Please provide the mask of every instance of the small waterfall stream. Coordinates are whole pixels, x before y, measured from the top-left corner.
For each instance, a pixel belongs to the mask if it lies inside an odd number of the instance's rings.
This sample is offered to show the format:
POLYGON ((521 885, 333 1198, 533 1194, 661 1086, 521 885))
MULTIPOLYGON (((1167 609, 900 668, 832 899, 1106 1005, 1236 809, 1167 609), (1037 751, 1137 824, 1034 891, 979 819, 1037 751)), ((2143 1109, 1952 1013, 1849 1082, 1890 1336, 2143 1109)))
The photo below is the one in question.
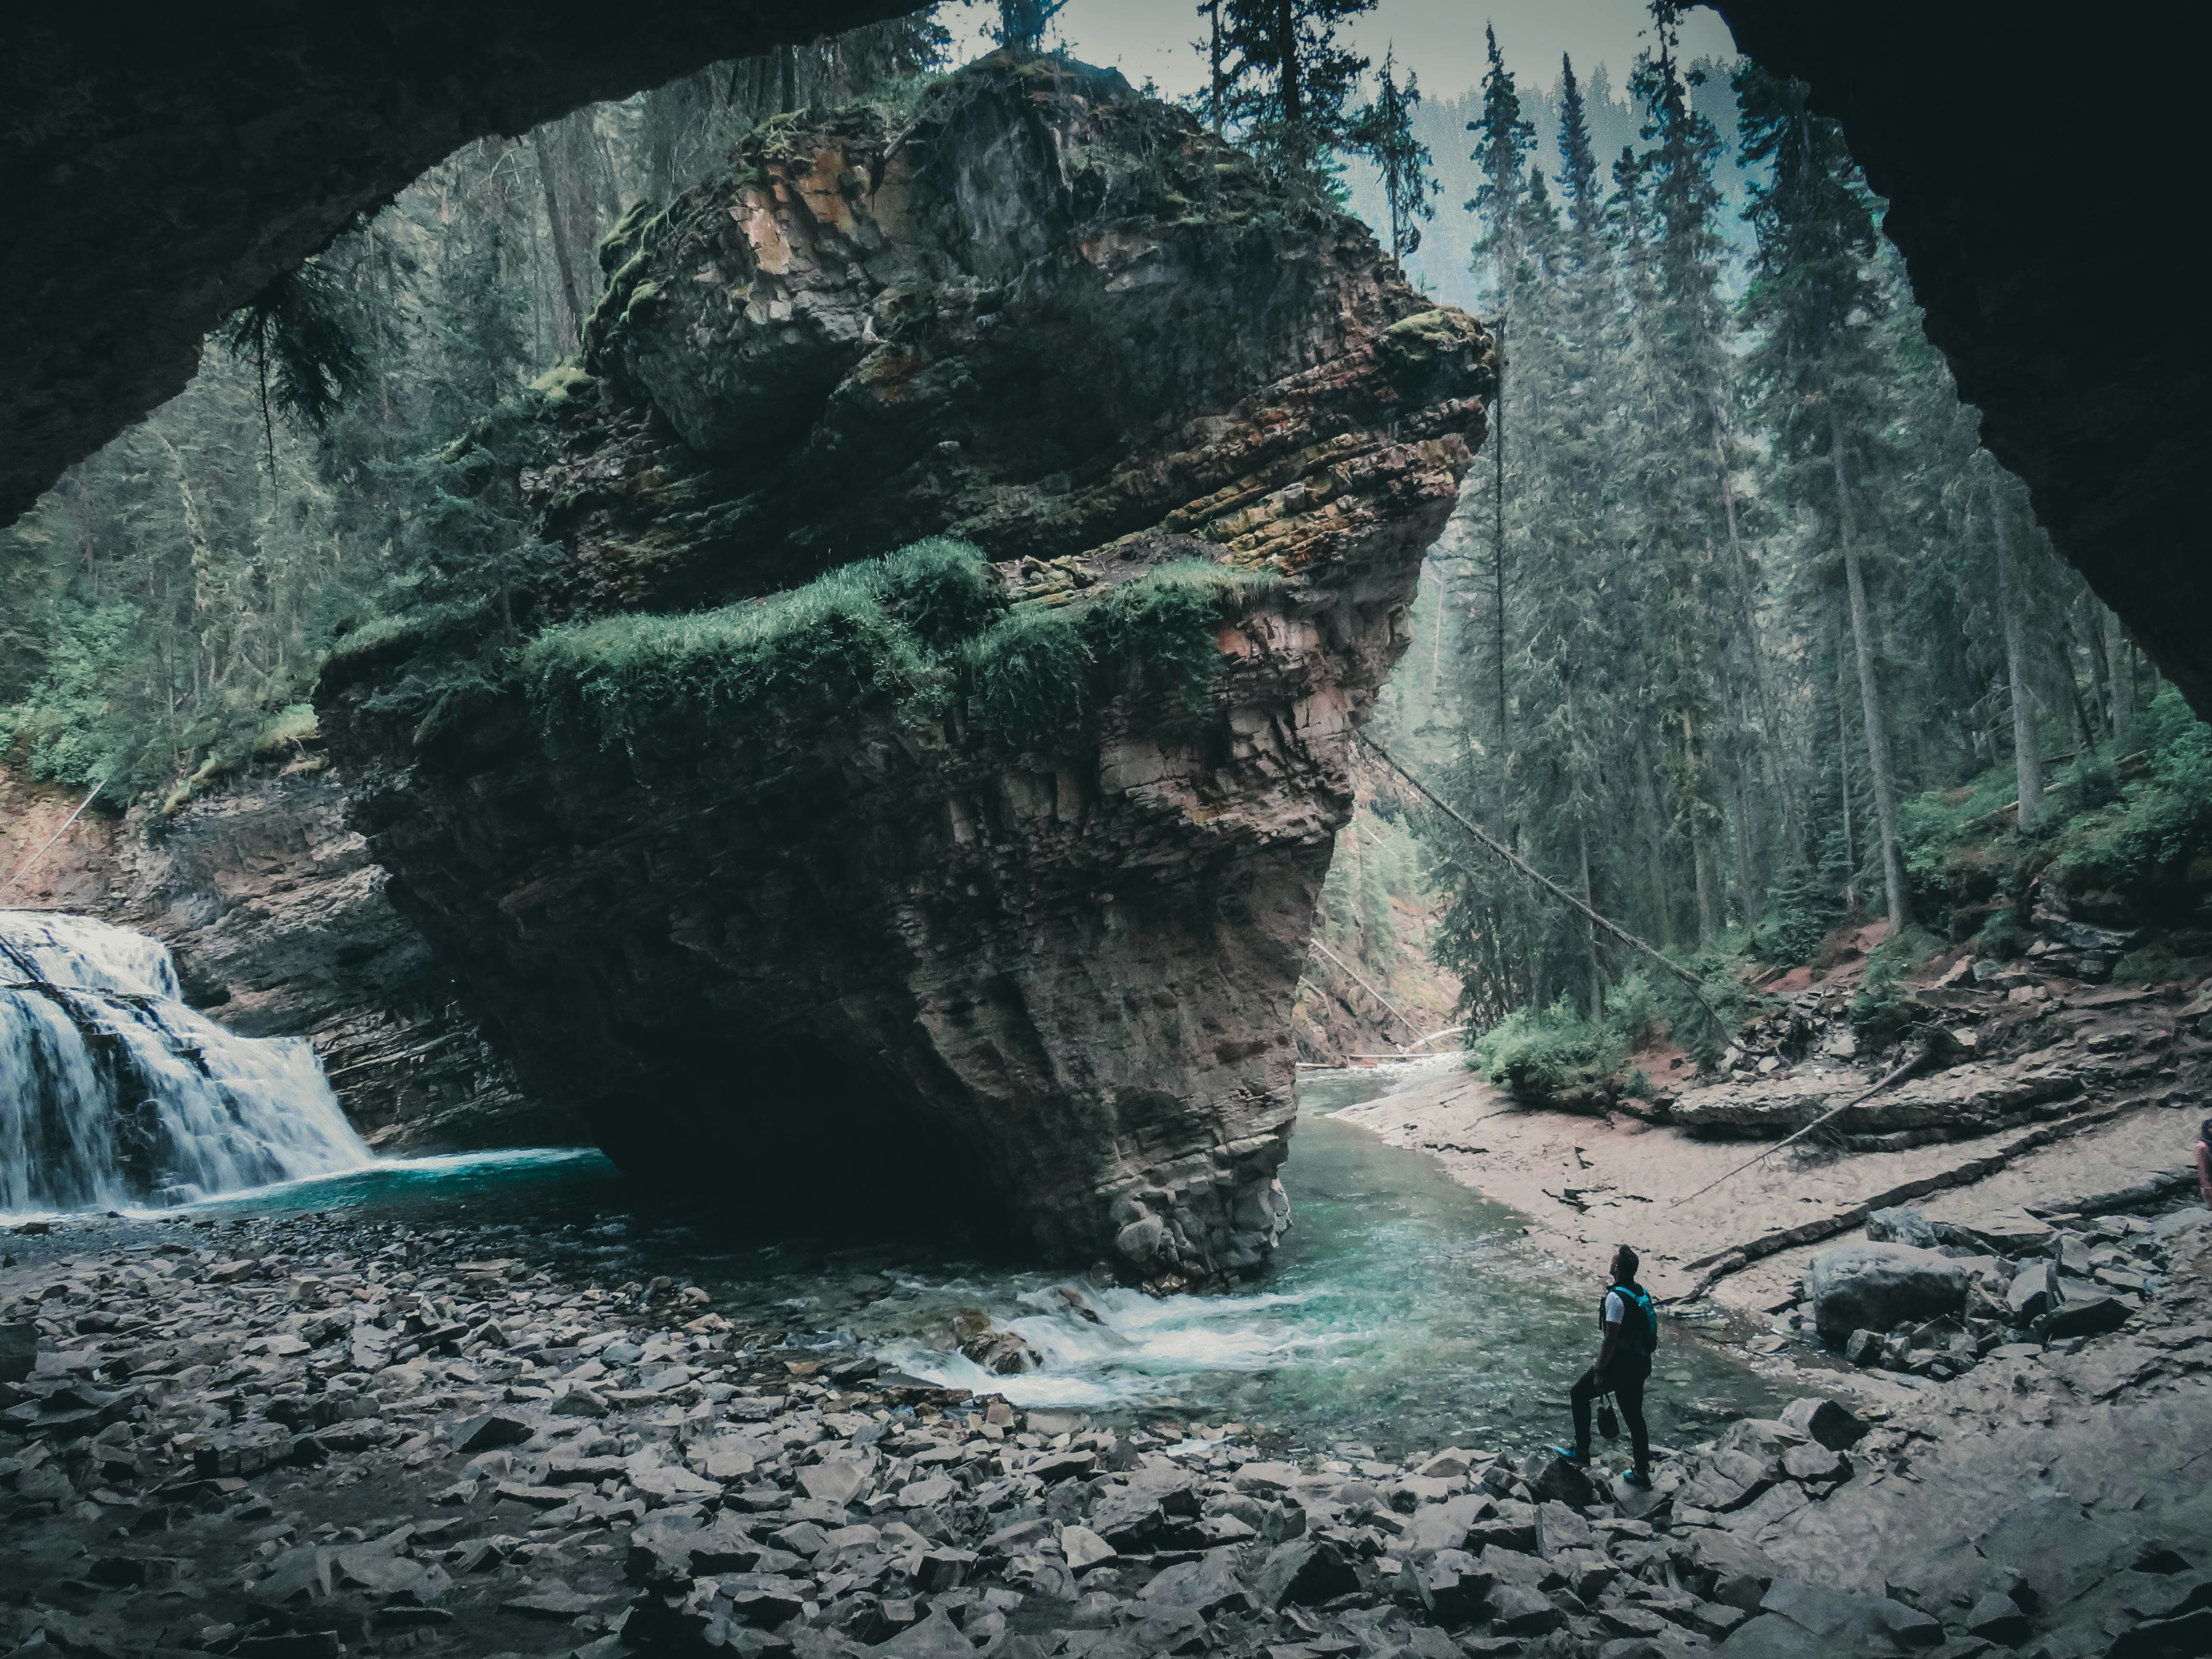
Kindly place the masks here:
POLYGON ((87 918, 53 913, 0 910, 0 1215, 186 1203, 216 1194, 364 1166, 373 1157, 345 1120, 309 1044, 301 1038, 242 1038, 185 1006, 168 949, 149 937, 87 918))

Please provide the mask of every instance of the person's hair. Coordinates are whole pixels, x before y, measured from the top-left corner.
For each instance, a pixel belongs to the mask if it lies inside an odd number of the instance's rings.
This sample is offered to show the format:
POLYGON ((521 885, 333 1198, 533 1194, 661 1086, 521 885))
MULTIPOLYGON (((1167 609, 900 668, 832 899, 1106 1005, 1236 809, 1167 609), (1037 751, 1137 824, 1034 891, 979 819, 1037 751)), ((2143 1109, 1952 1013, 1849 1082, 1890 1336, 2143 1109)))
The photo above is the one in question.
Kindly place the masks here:
POLYGON ((2200 1125, 2200 1139, 2209 1146, 2212 1146, 2212 1118, 2206 1118, 2200 1125))
POLYGON ((1616 1252, 1614 1265, 1618 1269, 1625 1265, 1626 1277, 1632 1281, 1640 1266, 1640 1258, 1632 1248, 1624 1243, 1619 1246, 1616 1252))

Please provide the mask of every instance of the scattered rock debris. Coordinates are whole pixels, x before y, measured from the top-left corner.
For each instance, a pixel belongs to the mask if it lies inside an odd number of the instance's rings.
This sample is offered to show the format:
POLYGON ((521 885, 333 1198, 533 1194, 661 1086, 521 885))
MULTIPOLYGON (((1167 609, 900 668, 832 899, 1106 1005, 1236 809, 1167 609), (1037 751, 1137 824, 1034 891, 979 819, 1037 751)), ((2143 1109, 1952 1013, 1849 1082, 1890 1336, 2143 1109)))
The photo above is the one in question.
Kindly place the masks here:
MULTIPOLYGON (((1816 1571, 1788 1560, 1814 1516, 1850 1520, 1866 1494, 1906 1489, 1959 1405, 1852 1410, 1818 1397, 1659 1455, 1650 1491, 1554 1457, 1449 1447, 1393 1462, 1361 1443, 1302 1448, 1247 1425, 1027 1410, 884 1370, 866 1357, 799 1355, 778 1333, 734 1328, 696 1286, 571 1285, 514 1257, 487 1257, 468 1233, 308 1218, 257 1224, 241 1255, 223 1232, 148 1224, 132 1245, 50 1257, 0 1275, 0 1545, 9 1564, 0 1651, 76 1656, 189 1651, 262 1659, 425 1652, 618 1655, 729 1650, 750 1659, 1136 1659, 1213 1652, 1291 1659, 1540 1654, 1643 1659, 1725 1645, 1729 1653, 1938 1651, 1953 1659, 2034 1642, 2047 1654, 2185 1652, 2212 1615, 2212 1548, 2047 1492, 1908 1566, 1869 1557, 1816 1571), (2076 1532, 2094 1570, 2049 1565, 2076 1532)), ((2203 1400, 2212 1344, 2203 1289, 2212 1214, 1995 1219, 1960 1244, 1911 1212, 1884 1216, 1863 1252, 1912 1251, 1954 1272, 1972 1302, 1964 1334, 1992 1379, 1975 1443, 2087 1394, 2108 1418, 2136 1393, 2203 1400), (2063 1316, 2107 1296, 2130 1303, 2124 1333, 2065 1334, 2063 1316), (2047 1265, 2057 1289, 2022 1320, 2011 1304, 2026 1261, 2047 1265)))

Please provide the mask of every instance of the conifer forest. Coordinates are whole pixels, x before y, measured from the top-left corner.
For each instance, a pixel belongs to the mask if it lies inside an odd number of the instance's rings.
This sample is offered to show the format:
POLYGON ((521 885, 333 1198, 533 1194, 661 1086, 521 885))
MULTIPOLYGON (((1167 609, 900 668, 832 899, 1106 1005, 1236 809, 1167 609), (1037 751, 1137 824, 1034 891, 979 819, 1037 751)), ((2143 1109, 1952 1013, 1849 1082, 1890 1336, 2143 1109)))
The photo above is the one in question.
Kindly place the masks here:
POLYGON ((0 1655, 68 1659, 2176 1659, 2211 1650, 2212 1038, 2212 565, 2202 557, 2207 315, 2178 239, 2197 180, 2189 103, 2154 87, 2101 127, 2100 93, 2191 58, 2174 6, 2051 23, 1996 0, 543 0, 307 7, 20 9, 0 24, 0 1655))

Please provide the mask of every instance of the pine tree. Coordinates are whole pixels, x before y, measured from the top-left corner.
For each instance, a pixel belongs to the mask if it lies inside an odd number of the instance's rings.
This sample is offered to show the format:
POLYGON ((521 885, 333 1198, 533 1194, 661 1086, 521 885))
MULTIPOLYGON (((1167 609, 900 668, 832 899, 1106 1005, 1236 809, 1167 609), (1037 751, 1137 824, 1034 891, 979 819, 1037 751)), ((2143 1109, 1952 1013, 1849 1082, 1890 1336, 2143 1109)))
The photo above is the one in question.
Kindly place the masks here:
POLYGON ((1351 102, 1369 61, 1343 45, 1338 32, 1347 21, 1373 9, 1377 0, 1223 0, 1225 110, 1256 146, 1294 171, 1310 168, 1345 141, 1351 102))
POLYGON ((1763 332, 1753 360, 1786 483, 1800 501, 1825 511, 1840 551, 1860 689, 1888 915, 1899 930, 1911 919, 1910 896, 1899 839, 1898 793, 1878 663, 1880 651, 1868 594, 1860 495, 1883 390, 1874 322, 1885 308, 1869 268, 1875 246, 1871 202, 1835 124, 1809 112, 1802 84, 1778 79, 1749 64, 1735 76, 1747 161, 1770 163, 1771 182, 1753 189, 1747 215, 1757 235, 1756 280, 1744 304, 1746 319, 1763 332))
POLYGON ((1501 315, 1509 304, 1518 252, 1518 233, 1528 156, 1536 145, 1534 128, 1523 117, 1515 75, 1504 64, 1492 27, 1485 26, 1488 66, 1481 83, 1483 101, 1480 116, 1467 128, 1478 136, 1473 156, 1483 180, 1466 206, 1468 211, 1480 216, 1482 228, 1475 245, 1476 258, 1488 264, 1501 315))
POLYGON ((1348 131, 1349 143, 1371 158, 1380 173, 1389 219, 1389 245, 1394 260, 1402 268, 1405 258, 1418 249, 1422 240, 1419 222, 1433 220, 1436 185, 1431 175, 1433 159, 1429 148, 1414 135, 1413 118, 1421 101, 1417 75, 1408 70, 1401 88, 1395 77, 1395 51, 1387 52, 1374 97, 1356 115, 1348 131))
POLYGON ((1000 46, 1024 52, 1040 51, 1046 29, 1066 7, 1066 0, 997 0, 998 23, 994 32, 1000 46))
POLYGON ((321 264, 313 260, 278 276, 226 323, 220 336, 229 353, 253 368, 270 471, 276 470, 275 416, 280 413, 318 433, 326 428, 347 397, 359 390, 366 379, 357 322, 342 288, 321 264))

